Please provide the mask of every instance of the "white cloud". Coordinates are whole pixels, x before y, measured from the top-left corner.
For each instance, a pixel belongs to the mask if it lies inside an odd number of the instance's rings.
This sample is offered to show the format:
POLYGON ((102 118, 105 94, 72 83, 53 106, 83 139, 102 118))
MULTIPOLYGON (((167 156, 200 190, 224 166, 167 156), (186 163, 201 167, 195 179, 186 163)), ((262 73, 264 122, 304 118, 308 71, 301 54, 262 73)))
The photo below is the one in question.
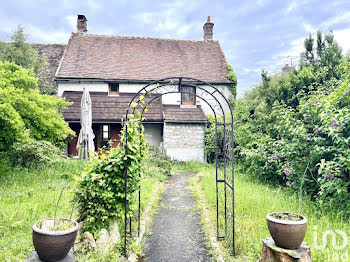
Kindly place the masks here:
POLYGON ((346 29, 333 31, 335 39, 343 49, 344 53, 346 54, 350 49, 350 28, 348 28, 346 29))
POLYGON ((51 31, 47 29, 41 29, 35 26, 31 25, 26 25, 25 30, 30 36, 30 38, 34 41, 38 43, 62 43, 66 44, 70 36, 70 34, 66 32, 60 31, 51 31))
POLYGON ((77 23, 77 16, 73 15, 69 15, 64 17, 65 20, 69 25, 72 30, 75 31, 77 23))
POLYGON ((90 9, 94 10, 95 9, 99 9, 100 7, 99 3, 97 1, 93 0, 87 0, 87 5, 88 5, 90 9))
POLYGON ((143 13, 139 13, 135 15, 132 16, 133 18, 141 23, 146 24, 151 24, 154 18, 154 14, 153 14, 149 12, 145 12, 143 13))
POLYGON ((295 10, 296 10, 303 6, 315 1, 316 0, 293 0, 289 1, 289 3, 287 7, 284 11, 285 14, 288 14, 295 10))
POLYGON ((321 27, 333 27, 331 26, 344 22, 348 22, 349 24, 350 18, 350 11, 349 11, 339 15, 335 15, 331 18, 327 20, 321 24, 321 27))

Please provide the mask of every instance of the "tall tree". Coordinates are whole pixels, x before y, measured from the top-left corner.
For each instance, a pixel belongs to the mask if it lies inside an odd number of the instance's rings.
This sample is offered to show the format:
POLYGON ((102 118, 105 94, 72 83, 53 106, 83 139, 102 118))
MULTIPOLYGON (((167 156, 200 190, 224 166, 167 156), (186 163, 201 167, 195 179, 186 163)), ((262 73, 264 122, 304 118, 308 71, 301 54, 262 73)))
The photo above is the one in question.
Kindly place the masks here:
POLYGON ((0 47, 0 60, 12 62, 24 68, 33 70, 35 76, 39 79, 38 86, 40 93, 45 94, 52 94, 54 90, 54 84, 49 82, 46 78, 47 74, 47 66, 46 57, 38 55, 38 52, 27 43, 27 37, 22 26, 18 26, 16 30, 12 34, 10 43, 2 43, 0 47))

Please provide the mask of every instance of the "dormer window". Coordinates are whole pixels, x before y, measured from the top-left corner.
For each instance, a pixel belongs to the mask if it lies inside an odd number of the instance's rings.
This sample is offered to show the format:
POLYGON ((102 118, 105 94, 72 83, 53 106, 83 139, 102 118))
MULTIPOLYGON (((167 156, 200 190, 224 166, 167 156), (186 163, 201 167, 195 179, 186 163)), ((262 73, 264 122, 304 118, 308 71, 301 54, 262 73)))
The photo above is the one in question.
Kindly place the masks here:
POLYGON ((187 86, 182 86, 181 99, 181 104, 184 105, 195 105, 196 103, 196 92, 195 87, 187 86))
POLYGON ((119 83, 109 83, 109 95, 119 95, 119 83))

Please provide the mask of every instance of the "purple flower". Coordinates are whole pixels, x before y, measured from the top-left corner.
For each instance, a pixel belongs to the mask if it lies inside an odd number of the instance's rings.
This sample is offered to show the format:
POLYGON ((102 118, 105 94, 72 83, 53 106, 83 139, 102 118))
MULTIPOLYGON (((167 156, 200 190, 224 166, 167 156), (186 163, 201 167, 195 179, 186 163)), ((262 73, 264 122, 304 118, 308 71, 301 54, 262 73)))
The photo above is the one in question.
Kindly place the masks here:
POLYGON ((334 177, 334 175, 330 174, 324 174, 321 176, 327 179, 335 178, 334 177))
POLYGON ((264 151, 266 150, 264 146, 263 146, 260 151, 262 152, 266 152, 264 151))
POLYGON ((350 94, 350 90, 347 90, 345 93, 346 96, 349 92, 350 94))
POLYGON ((310 139, 311 139, 311 135, 309 134, 307 134, 307 138, 310 139))
POLYGON ((316 102, 319 103, 320 101, 319 97, 316 97, 316 102))
POLYGON ((284 171, 283 171, 286 176, 288 176, 292 173, 291 172, 288 168, 285 168, 284 171))
POLYGON ((339 124, 336 119, 331 118, 333 119, 331 119, 332 123, 332 126, 333 130, 338 129, 340 125, 339 124))
POLYGON ((273 160, 277 160, 277 157, 275 156, 271 156, 272 161, 273 160))
POLYGON ((321 131, 321 128, 317 125, 315 125, 314 130, 315 128, 315 132, 317 132, 317 133, 321 131))
POLYGON ((295 181, 293 181, 292 180, 291 185, 294 185, 295 183, 295 181))

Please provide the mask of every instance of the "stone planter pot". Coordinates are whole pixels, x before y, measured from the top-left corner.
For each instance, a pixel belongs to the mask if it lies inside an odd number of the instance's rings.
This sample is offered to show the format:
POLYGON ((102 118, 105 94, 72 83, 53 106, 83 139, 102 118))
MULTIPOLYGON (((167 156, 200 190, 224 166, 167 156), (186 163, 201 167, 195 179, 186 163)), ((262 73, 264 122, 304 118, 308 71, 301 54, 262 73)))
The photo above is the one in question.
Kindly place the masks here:
POLYGON ((288 212, 274 212, 267 215, 267 223, 269 231, 271 235, 277 246, 282 248, 289 249, 297 249, 302 243, 304 239, 306 233, 307 227, 307 218, 301 215, 288 212), (275 215, 279 215, 277 214, 281 214, 285 215, 289 214, 293 214, 299 217, 301 219, 296 221, 286 220, 275 218, 275 215))
MULTIPOLYGON (((76 238, 79 227, 78 223, 75 221, 67 219, 59 219, 72 222, 74 226, 66 230, 60 231, 51 231, 43 229, 38 228, 38 222, 34 224, 32 228, 33 232, 33 242, 35 249, 39 256, 41 260, 48 262, 55 262, 61 260, 65 258, 69 251, 73 246, 76 238)), ((55 219, 46 219, 41 221, 41 223, 46 222, 53 222, 55 219)))

